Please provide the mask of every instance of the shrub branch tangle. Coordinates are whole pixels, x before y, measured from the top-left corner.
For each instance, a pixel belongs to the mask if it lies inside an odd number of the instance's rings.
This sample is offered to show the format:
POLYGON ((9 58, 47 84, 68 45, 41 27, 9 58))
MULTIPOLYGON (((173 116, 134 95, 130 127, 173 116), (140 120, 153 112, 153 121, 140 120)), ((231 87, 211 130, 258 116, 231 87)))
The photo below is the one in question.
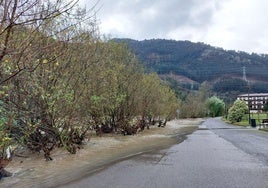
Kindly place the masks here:
POLYGON ((50 153, 55 147, 63 147, 71 153, 75 153, 87 136, 88 130, 95 130, 99 134, 106 132, 119 132, 123 134, 135 134, 138 129, 142 129, 150 123, 166 121, 174 117, 177 106, 177 100, 173 91, 163 84, 155 74, 145 74, 132 53, 124 45, 111 42, 100 40, 94 16, 90 16, 87 11, 79 8, 76 1, 16 1, 0 1, 0 89, 0 137, 0 149, 2 161, 6 158, 5 150, 8 145, 22 144, 35 151, 42 151, 47 160, 51 160, 50 153))

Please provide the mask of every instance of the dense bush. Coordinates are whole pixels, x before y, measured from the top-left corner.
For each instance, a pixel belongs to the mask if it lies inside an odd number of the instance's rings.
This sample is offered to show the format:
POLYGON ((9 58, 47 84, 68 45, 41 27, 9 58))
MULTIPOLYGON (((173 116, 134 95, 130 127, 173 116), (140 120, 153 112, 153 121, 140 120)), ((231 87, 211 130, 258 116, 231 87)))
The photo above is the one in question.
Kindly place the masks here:
POLYGON ((205 82, 200 85, 198 92, 193 92, 188 94, 184 100, 182 100, 179 107, 180 107, 180 114, 179 112, 180 118, 195 118, 204 117, 207 115, 208 111, 206 104, 206 101, 210 94, 210 89, 209 85, 205 82))
POLYGON ((87 136, 87 130, 124 132, 136 126, 132 119, 147 123, 156 119, 165 121, 174 117, 177 107, 177 100, 174 92, 166 85, 162 83, 156 74, 146 74, 138 63, 138 61, 125 45, 107 41, 101 40, 96 29, 97 25, 93 17, 85 10, 77 8, 77 1, 59 1, 32 1, 12 3, 4 3, 7 1, 0 1, 0 9, 7 13, 3 16, 14 15, 10 18, 1 18, 0 23, 0 41, 5 47, 0 49, 0 94, 1 98, 0 115, 0 151, 4 150, 10 137, 18 143, 23 144, 33 151, 43 152, 47 160, 51 160, 50 153, 55 147, 62 147, 74 154, 87 136))
POLYGON ((222 100, 215 96, 211 97, 207 100, 207 104, 206 102, 209 111, 209 115, 213 117, 223 116, 222 115, 224 114, 225 106, 224 102, 222 100))
POLYGON ((229 109, 228 114, 228 118, 232 123, 236 122, 240 122, 242 119, 243 115, 247 113, 248 111, 248 107, 246 103, 245 102, 245 101, 240 100, 236 100, 231 108, 229 109))

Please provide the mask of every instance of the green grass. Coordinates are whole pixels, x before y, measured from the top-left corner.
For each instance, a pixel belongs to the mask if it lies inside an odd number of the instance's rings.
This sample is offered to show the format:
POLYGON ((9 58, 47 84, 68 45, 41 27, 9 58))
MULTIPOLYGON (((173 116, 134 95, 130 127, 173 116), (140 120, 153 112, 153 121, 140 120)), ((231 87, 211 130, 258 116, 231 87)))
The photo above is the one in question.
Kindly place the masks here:
MULTIPOLYGON (((238 122, 232 123, 227 119, 225 117, 221 119, 224 121, 224 122, 235 125, 239 126, 243 126, 248 127, 246 126, 251 126, 249 122, 249 118, 248 114, 245 114, 243 117, 241 122, 238 122)), ((258 127, 262 121, 262 119, 268 119, 268 114, 264 113, 263 114, 259 113, 261 114, 250 114, 250 118, 256 120, 256 124, 258 127)), ((268 132, 268 127, 262 129, 258 129, 262 131, 268 132)))
MULTIPOLYGON (((261 113, 257 114, 257 113, 252 114, 254 113, 250 114, 250 118, 253 119, 257 120, 256 121, 256 125, 260 125, 260 124, 262 121, 262 119, 268 119, 268 115, 265 113, 261 113)), ((249 115, 247 114, 245 114, 242 119, 242 121, 233 123, 234 125, 243 126, 250 126, 249 119, 249 115)), ((229 120, 225 121, 229 123, 231 123, 227 121, 229 120)))

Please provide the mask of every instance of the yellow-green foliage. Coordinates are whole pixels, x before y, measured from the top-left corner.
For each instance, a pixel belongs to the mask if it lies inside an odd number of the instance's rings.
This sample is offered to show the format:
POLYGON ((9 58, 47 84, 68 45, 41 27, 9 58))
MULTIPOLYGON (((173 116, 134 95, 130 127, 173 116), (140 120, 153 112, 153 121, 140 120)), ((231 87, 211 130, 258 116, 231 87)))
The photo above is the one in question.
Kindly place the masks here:
MULTIPOLYGON (((55 142, 59 141, 62 145, 67 146, 74 152, 73 148, 74 136, 80 135, 83 140, 85 130, 108 123, 112 126, 120 126, 117 122, 128 122, 136 117, 152 117, 173 118, 177 107, 177 102, 174 92, 161 82, 156 74, 145 74, 134 55, 122 44, 101 40, 97 33, 95 20, 90 20, 87 13, 83 11, 77 11, 74 5, 76 1, 71 1, 67 4, 60 0, 51 4, 48 10, 51 14, 38 17, 40 9, 46 9, 46 1, 39 1, 31 6, 26 3, 22 4, 18 11, 22 11, 24 15, 29 14, 29 21, 31 15, 35 16, 35 22, 30 21, 16 25, 5 25, 6 21, 0 20, 0 39, 0 44, 6 43, 6 48, 0 49, 0 87, 8 87, 8 93, 0 90, 1 102, 7 106, 8 113, 14 114, 15 128, 19 128, 20 132, 14 134, 23 134, 23 141, 28 144, 38 136, 46 141, 53 135, 55 142), (80 20, 86 20, 83 24, 80 20), (65 14, 66 10, 70 14, 65 14), (55 11, 60 9, 62 12, 55 11)), ((6 145, 6 135, 3 135, 0 144, 6 145)), ((7 116, 1 114, 0 122, 6 121, 7 116)), ((1 10, 7 8, 0 2, 1 10)), ((2 129, 6 123, 2 123, 2 129)))
POLYGON ((248 112, 248 107, 246 103, 244 102, 246 101, 236 100, 233 105, 229 110, 228 113, 228 117, 229 121, 234 122, 239 122, 241 121, 244 114, 248 112))

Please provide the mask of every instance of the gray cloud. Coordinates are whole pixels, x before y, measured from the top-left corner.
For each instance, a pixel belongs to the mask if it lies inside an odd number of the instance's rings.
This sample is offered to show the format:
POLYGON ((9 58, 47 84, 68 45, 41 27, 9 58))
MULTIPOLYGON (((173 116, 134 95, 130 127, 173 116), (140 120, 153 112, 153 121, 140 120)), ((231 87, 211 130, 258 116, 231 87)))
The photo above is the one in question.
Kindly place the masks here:
MULTIPOLYGON (((100 19, 100 29, 102 34, 111 34, 112 37, 126 37, 140 40, 154 38, 164 38, 168 39, 198 41, 229 49, 260 52, 268 52, 268 39, 267 35, 268 29, 268 21, 267 23, 268 13, 266 9, 268 6, 268 0, 208 0, 100 0, 98 6, 100 9, 96 16, 100 19)), ((95 0, 84 0, 85 4, 91 3, 95 0)))
MULTIPOLYGON (((132 36, 134 35, 136 39, 141 39, 149 37, 151 38, 158 37, 165 38, 166 34, 180 27, 199 27, 199 29, 206 28, 210 24, 213 13, 219 6, 216 0, 215 1, 211 0, 170 0, 166 1, 160 0, 132 0, 134 1, 119 0, 115 1, 111 0, 101 0, 100 3, 102 7, 100 11, 101 22, 103 27, 107 27, 107 25, 112 24, 110 21, 112 17, 116 18, 119 23, 121 20, 122 27, 126 29, 131 27, 131 31, 129 33, 123 33, 121 34, 132 36)), ((114 33, 118 30, 119 34, 122 28, 116 28, 116 24, 113 28, 114 33)))

